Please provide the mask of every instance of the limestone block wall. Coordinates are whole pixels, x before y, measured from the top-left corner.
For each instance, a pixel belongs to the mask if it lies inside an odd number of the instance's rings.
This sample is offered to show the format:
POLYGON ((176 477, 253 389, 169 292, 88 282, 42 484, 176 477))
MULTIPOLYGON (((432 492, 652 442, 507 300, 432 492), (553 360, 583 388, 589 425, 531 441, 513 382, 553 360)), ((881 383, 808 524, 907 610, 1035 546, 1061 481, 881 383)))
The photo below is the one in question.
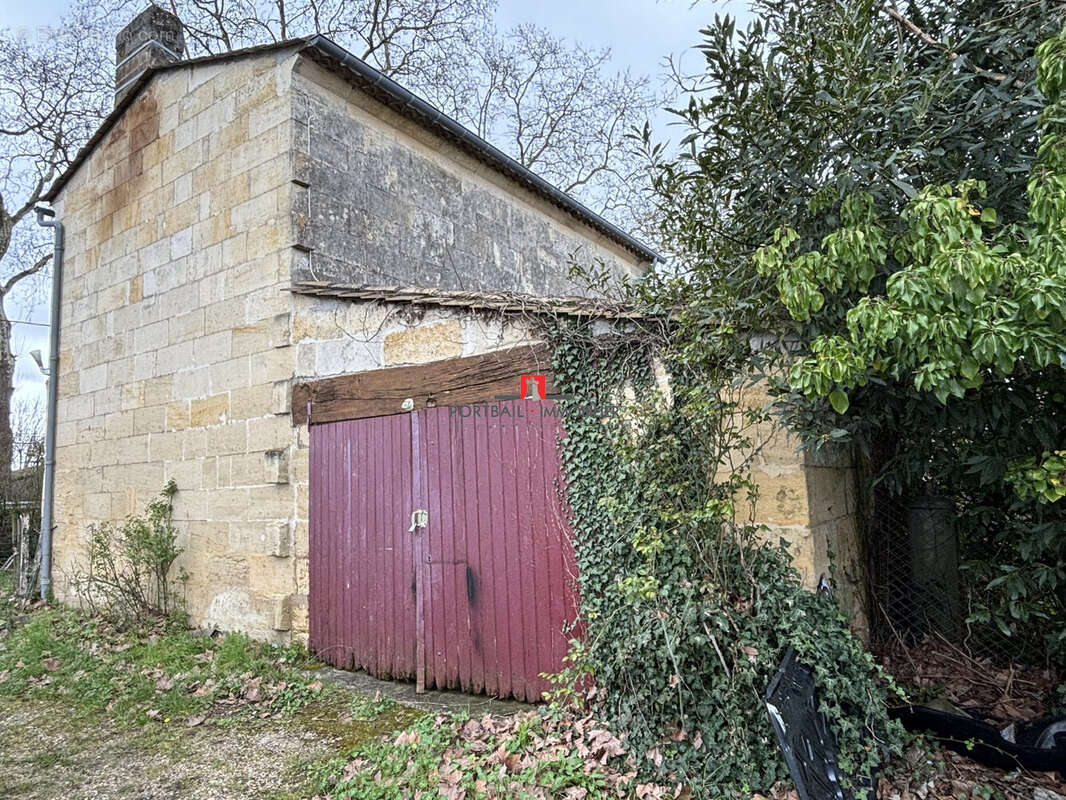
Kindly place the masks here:
POLYGON ((852 622, 852 627, 865 638, 869 632, 866 554, 863 545, 863 508, 861 504, 860 474, 850 450, 842 449, 838 451, 806 456, 804 466, 807 482, 810 537, 824 560, 830 562, 838 599, 852 622))
POLYGON ((380 105, 313 61, 303 59, 297 64, 294 79, 294 110, 300 159, 296 175, 306 186, 294 196, 299 223, 297 237, 304 257, 294 262, 294 279, 331 281, 360 285, 410 286, 555 295, 585 293, 583 287, 567 278, 571 259, 587 266, 604 265, 619 274, 636 274, 641 268, 636 257, 552 205, 490 169, 456 147, 380 105))
POLYGON ((57 443, 55 560, 57 593, 70 601, 68 577, 83 559, 88 526, 138 512, 171 477, 176 481, 175 518, 185 552, 178 562, 191 575, 186 599, 194 622, 224 629, 242 629, 261 637, 286 638, 294 573, 290 533, 297 503, 289 455, 294 436, 288 413, 288 389, 297 350, 290 345, 289 246, 291 239, 291 53, 169 70, 155 77, 62 190, 56 206, 68 234, 62 303, 57 443))
MULTIPOLYGON (((780 538, 788 542, 794 565, 808 589, 815 589, 821 576, 831 577, 835 581, 837 598, 851 620, 853 629, 864 636, 868 629, 866 601, 865 558, 862 545, 862 511, 859 505, 859 480, 852 453, 844 449, 815 456, 801 450, 799 440, 776 420, 752 426, 750 437, 758 449, 752 465, 752 477, 758 488, 758 496, 753 513, 753 521, 766 527, 766 540, 776 543, 780 538)), ((761 407, 771 401, 763 386, 747 389, 740 400, 750 407, 761 407)))

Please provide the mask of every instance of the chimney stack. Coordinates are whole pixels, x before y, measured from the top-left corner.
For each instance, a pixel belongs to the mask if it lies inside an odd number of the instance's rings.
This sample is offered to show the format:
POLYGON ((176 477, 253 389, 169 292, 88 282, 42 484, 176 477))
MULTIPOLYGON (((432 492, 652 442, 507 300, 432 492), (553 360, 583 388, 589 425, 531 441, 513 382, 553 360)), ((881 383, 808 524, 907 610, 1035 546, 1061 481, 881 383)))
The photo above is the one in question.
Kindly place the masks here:
POLYGON ((184 37, 180 18, 156 5, 150 5, 116 35, 115 102, 116 106, 134 83, 147 69, 181 61, 184 53, 184 37))

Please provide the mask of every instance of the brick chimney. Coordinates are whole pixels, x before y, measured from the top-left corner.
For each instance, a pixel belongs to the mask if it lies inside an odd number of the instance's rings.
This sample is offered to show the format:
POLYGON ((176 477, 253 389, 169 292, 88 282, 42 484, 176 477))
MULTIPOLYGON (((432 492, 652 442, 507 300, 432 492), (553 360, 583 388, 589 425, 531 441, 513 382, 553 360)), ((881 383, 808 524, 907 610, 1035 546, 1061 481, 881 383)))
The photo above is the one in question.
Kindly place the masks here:
POLYGON ((139 76, 149 68, 174 63, 184 58, 184 37, 180 19, 173 14, 152 4, 116 35, 115 102, 116 106, 139 76))

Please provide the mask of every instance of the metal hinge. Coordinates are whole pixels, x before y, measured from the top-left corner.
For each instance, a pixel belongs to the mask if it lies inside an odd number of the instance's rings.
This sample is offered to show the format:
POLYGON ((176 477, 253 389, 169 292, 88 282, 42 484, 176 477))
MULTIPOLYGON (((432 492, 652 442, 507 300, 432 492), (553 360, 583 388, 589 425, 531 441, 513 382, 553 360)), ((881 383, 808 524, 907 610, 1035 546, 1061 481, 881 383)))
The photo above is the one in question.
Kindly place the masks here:
POLYGON ((411 524, 408 532, 414 532, 419 528, 425 528, 428 524, 429 518, 427 509, 417 509, 411 512, 411 524))

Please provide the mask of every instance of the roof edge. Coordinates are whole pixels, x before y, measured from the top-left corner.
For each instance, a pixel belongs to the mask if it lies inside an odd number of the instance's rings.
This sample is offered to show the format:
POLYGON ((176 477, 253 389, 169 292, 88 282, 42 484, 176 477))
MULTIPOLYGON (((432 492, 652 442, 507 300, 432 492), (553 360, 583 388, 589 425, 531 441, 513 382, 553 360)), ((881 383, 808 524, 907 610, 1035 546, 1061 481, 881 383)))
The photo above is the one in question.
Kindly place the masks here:
POLYGON ((452 141, 493 169, 527 188, 598 232, 649 263, 662 262, 663 258, 653 249, 587 207, 420 97, 385 75, 324 35, 317 35, 204 56, 149 68, 138 77, 93 135, 79 151, 70 165, 54 182, 41 199, 52 202, 122 115, 157 74, 193 66, 288 49, 332 62, 323 65, 327 68, 338 65, 355 78, 364 90, 419 123, 452 141))

